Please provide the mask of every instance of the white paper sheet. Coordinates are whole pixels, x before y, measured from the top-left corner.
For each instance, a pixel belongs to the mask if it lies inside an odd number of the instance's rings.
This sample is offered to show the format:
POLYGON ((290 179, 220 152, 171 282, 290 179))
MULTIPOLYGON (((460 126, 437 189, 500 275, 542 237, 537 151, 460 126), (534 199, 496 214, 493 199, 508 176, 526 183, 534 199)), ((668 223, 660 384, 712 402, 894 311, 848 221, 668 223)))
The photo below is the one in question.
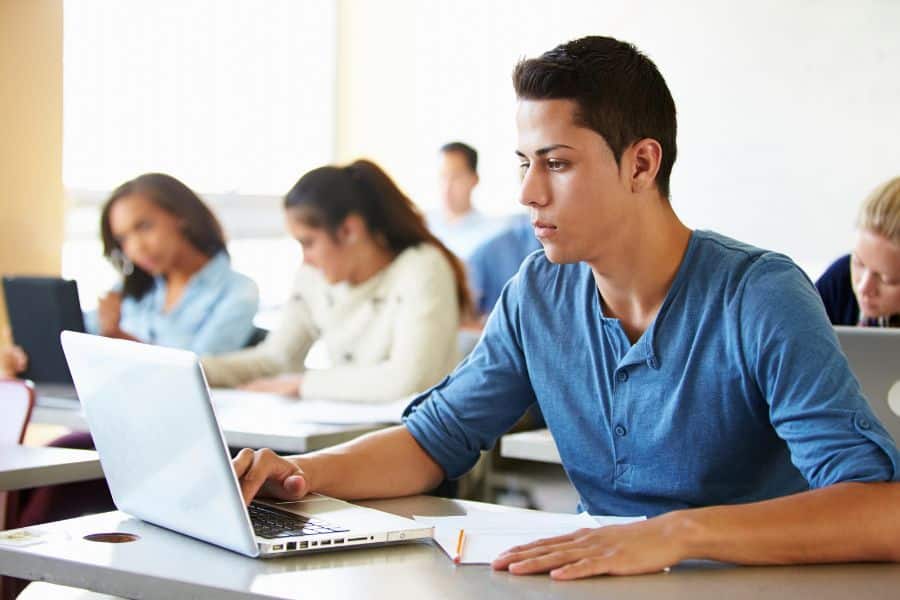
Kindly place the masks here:
POLYGON ((460 530, 465 530, 465 536, 460 564, 488 564, 502 552, 512 547, 541 539, 567 534, 581 528, 623 524, 643 520, 647 517, 629 517, 591 516, 586 513, 576 514, 552 513, 537 511, 494 512, 482 511, 472 511, 464 516, 440 517, 414 516, 415 520, 434 527, 434 539, 451 560, 455 559, 460 530))
POLYGON ((400 423, 403 411, 412 398, 405 398, 387 403, 377 404, 367 404, 321 399, 305 398, 299 399, 272 394, 230 389, 215 388, 211 390, 213 402, 221 417, 226 419, 246 413, 257 421, 261 418, 284 423, 315 423, 345 425, 370 424, 387 424, 400 423))

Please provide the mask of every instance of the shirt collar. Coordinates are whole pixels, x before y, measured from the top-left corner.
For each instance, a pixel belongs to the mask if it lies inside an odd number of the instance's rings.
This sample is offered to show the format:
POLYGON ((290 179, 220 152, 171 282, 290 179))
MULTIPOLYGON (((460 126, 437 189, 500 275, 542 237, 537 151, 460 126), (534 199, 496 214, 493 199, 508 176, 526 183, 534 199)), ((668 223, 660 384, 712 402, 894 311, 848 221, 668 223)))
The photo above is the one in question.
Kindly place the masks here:
MULTIPOLYGON (((209 259, 205 265, 190 278, 186 288, 185 293, 197 287, 203 288, 210 287, 225 280, 230 270, 230 258, 228 254, 225 250, 221 250, 209 259)), ((154 277, 155 286, 153 292, 156 294, 157 298, 162 297, 164 298, 167 286, 165 277, 159 275, 154 277)))
MULTIPOLYGON (((658 369, 662 360, 656 340, 658 324, 666 316, 674 300, 691 276, 691 272, 697 245, 697 237, 696 232, 692 231, 689 240, 688 245, 675 277, 657 314, 648 328, 626 354, 620 362, 620 367, 645 362, 653 369, 658 369)), ((596 293, 598 310, 604 325, 621 327, 619 319, 605 316, 603 312, 599 291, 594 282, 596 293)), ((591 273, 590 268, 587 273, 591 273)))

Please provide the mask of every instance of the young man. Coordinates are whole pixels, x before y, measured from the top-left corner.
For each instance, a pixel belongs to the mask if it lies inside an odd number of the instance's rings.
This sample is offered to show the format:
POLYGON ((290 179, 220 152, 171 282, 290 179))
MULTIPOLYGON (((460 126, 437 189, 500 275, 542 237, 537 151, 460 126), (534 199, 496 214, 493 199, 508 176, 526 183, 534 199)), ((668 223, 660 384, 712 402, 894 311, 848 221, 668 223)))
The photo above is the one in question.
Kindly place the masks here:
POLYGON ((514 77, 518 100, 518 152, 522 170, 521 202, 529 207, 545 252, 531 255, 504 291, 473 354, 447 380, 414 401, 403 424, 341 446, 288 460, 267 451, 242 451, 234 462, 246 501, 259 493, 294 499, 312 490, 345 498, 401 496, 425 491, 446 477, 458 477, 536 400, 540 405, 583 507, 591 512, 653 517, 633 525, 586 530, 508 550, 493 565, 518 574, 546 572, 559 579, 656 571, 692 557, 748 564, 769 564, 900 560, 900 484, 900 457, 893 442, 869 409, 842 353, 813 285, 789 259, 709 232, 692 231, 679 221, 668 200, 668 182, 675 155, 675 107, 664 81, 652 62, 627 43, 593 36, 568 43, 517 66, 514 77))
POLYGON ((475 209, 472 202, 472 194, 479 181, 477 170, 478 155, 475 149, 463 142, 451 142, 441 147, 439 171, 440 191, 442 205, 439 210, 428 215, 428 224, 433 233, 452 251, 463 260, 467 260, 477 246, 496 232, 503 226, 503 220, 489 217, 475 209))

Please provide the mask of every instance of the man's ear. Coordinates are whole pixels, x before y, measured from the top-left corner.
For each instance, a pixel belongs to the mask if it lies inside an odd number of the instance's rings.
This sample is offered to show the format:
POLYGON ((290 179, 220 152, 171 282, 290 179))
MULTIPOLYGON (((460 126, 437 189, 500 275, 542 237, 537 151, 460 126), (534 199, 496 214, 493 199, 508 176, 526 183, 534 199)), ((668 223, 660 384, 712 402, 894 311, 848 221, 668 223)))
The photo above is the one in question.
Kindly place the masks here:
POLYGON ((629 160, 625 161, 628 169, 628 174, 632 193, 642 192, 656 186, 656 178, 660 167, 662 156, 662 148, 658 141, 651 138, 644 138, 631 145, 626 151, 623 160, 627 156, 629 160))

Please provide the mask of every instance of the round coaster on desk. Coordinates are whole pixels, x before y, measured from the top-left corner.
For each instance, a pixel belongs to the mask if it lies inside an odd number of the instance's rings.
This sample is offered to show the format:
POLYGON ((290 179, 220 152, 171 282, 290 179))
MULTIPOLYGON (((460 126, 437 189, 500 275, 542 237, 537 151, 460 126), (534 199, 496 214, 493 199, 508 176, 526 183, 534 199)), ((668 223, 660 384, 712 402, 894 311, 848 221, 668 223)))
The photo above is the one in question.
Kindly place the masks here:
POLYGON ((140 537, 134 534, 117 532, 112 532, 108 533, 98 533, 86 535, 83 539, 94 542, 111 543, 124 543, 136 541, 140 539, 140 537))

